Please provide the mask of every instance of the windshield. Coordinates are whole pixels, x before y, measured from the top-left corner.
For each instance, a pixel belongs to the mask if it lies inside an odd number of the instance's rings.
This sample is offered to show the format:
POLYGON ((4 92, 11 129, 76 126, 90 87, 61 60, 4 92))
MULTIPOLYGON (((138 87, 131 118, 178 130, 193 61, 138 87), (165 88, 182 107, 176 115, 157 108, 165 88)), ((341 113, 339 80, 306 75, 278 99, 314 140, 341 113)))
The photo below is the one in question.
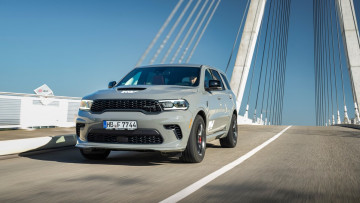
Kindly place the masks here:
POLYGON ((143 85, 170 85, 191 86, 198 86, 200 80, 199 75, 200 77, 200 68, 194 67, 153 67, 149 68, 137 68, 132 71, 121 80, 117 86, 143 85))

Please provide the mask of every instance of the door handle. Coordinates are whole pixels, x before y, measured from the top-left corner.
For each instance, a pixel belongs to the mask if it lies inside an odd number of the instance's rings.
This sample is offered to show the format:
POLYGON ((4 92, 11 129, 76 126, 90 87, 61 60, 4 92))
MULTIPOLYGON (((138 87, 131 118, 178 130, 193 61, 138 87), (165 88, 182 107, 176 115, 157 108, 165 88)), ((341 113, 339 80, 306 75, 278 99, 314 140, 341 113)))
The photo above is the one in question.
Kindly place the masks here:
POLYGON ((221 100, 221 97, 217 97, 218 100, 221 100))
POLYGON ((232 95, 229 95, 229 98, 232 99, 232 95))

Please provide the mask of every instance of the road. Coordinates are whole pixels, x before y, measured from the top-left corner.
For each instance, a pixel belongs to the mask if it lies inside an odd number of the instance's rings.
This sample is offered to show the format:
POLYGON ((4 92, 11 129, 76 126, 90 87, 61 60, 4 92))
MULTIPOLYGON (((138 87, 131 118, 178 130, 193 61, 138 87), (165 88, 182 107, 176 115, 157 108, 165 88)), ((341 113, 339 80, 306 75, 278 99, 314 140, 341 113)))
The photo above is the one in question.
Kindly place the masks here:
MULTIPOLYGON (((248 153, 283 130, 287 126, 239 126, 239 138, 237 147, 233 149, 222 149, 218 142, 209 143, 203 163, 197 164, 184 164, 176 158, 168 158, 152 152, 112 152, 106 161, 88 161, 82 158, 77 149, 73 148, 34 155, 21 155, 21 157, 0 160, 0 202, 86 202, 159 202, 177 193, 197 181, 248 153)), ((292 126, 275 140, 237 166, 213 180, 184 198, 180 202, 309 202, 360 202, 360 130, 340 127, 302 127, 292 126)))

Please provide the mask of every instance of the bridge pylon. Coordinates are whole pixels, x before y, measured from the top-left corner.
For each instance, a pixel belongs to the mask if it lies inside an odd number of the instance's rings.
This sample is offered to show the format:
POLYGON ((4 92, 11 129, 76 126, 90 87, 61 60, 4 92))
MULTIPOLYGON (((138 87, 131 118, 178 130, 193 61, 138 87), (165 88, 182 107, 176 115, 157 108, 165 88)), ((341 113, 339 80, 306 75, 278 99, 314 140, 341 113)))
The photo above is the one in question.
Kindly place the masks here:
MULTIPOLYGON (((336 0, 337 5, 337 9, 341 30, 345 53, 347 58, 347 63, 349 71, 350 77, 353 96, 355 112, 355 120, 356 124, 360 124, 360 117, 359 113, 358 106, 360 102, 360 40, 356 17, 353 0, 336 0)), ((347 123, 346 119, 344 119, 344 123, 347 123)))
POLYGON ((237 55, 231 79, 230 85, 237 99, 237 110, 241 109, 240 108, 245 89, 245 87, 247 80, 251 63, 259 31, 265 8, 266 0, 251 0, 249 7, 247 16, 237 55))

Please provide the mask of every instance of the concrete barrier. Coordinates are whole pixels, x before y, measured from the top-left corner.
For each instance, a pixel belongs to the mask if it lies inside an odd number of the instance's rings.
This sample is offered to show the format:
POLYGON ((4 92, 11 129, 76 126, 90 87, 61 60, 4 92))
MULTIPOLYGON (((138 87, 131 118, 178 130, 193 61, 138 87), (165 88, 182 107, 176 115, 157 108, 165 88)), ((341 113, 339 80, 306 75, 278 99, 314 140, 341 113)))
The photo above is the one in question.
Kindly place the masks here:
POLYGON ((360 129, 360 125, 352 124, 337 124, 334 126, 348 127, 349 128, 360 129))
POLYGON ((56 148, 70 146, 74 146, 76 143, 76 135, 58 135, 60 136, 55 136, 39 137, 35 138, 19 139, 12 140, 0 141, 0 156, 2 155, 6 155, 22 153, 24 152, 40 150, 56 148))

